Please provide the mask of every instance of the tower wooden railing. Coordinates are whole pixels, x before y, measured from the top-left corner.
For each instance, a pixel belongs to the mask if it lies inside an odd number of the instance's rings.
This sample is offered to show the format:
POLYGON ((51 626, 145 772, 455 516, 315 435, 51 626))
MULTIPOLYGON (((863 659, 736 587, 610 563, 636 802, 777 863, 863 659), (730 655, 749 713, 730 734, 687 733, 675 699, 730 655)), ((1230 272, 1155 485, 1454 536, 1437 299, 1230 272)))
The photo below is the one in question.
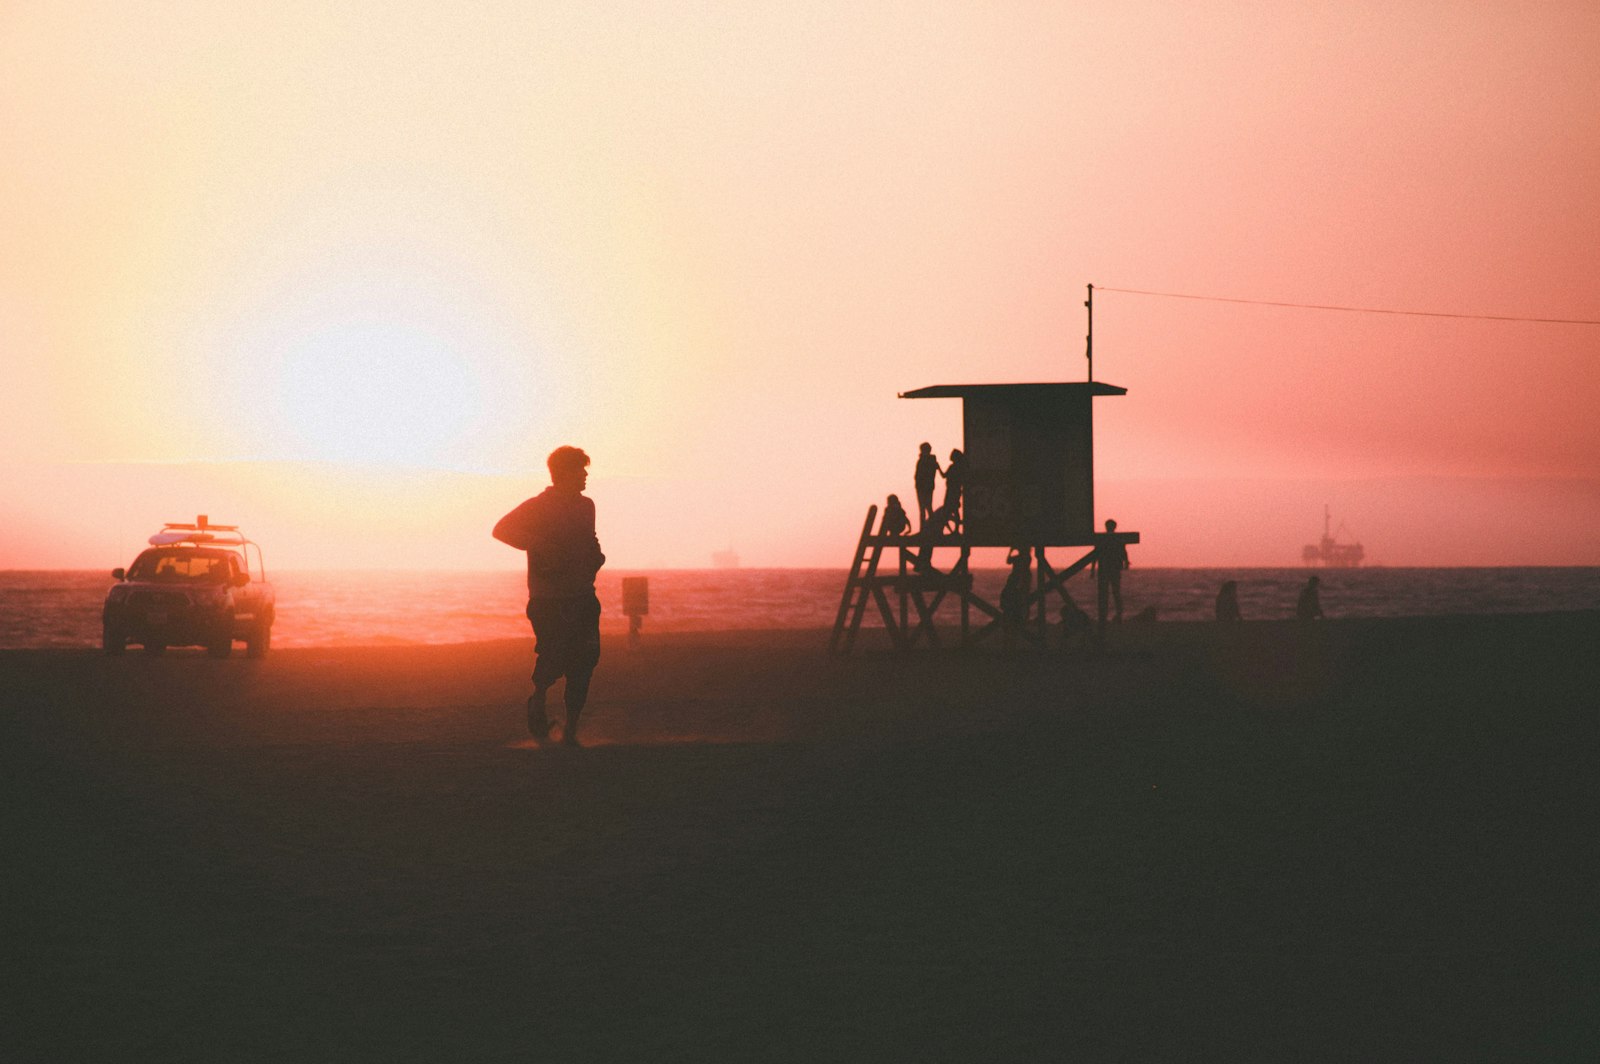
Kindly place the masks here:
POLYGON ((934 618, 944 600, 953 594, 960 605, 959 647, 971 646, 999 632, 1008 632, 1041 649, 1047 644, 1049 598, 1058 596, 1063 604, 1071 601, 1065 582, 1094 562, 1099 547, 1114 541, 1132 545, 1141 539, 1136 532, 1092 533, 1075 542, 1028 547, 1038 561, 1019 622, 1007 619, 997 605, 974 593, 968 562, 972 546, 964 534, 932 531, 910 535, 888 535, 873 531, 879 507, 869 506, 846 579, 829 644, 830 653, 845 655, 851 652, 870 605, 874 605, 895 649, 908 650, 924 640, 932 647, 943 643, 934 618), (1087 552, 1062 569, 1052 568, 1044 554, 1046 546, 1089 548, 1087 552), (960 559, 949 571, 941 572, 930 563, 934 549, 959 548, 960 559), (898 552, 898 571, 884 574, 879 571, 885 548, 898 552), (974 629, 973 613, 981 623, 974 629), (890 593, 899 601, 891 605, 890 593))

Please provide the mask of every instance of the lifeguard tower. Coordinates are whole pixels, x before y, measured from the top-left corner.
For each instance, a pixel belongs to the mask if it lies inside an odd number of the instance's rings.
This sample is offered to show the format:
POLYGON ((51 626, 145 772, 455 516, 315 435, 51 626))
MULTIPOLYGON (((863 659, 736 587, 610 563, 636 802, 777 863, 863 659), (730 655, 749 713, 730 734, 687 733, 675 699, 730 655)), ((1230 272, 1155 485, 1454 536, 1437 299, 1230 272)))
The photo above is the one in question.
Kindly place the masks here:
POLYGON ((1006 623, 999 607, 975 594, 968 561, 974 548, 1016 548, 1031 552, 1037 565, 1026 600, 1026 623, 1012 628, 1031 642, 1044 646, 1050 595, 1068 601, 1064 582, 1093 562, 1101 545, 1139 543, 1138 532, 1097 532, 1094 513, 1093 400, 1126 394, 1126 389, 1092 380, 1092 285, 1090 289, 1089 381, 1080 383, 961 384, 926 387, 899 394, 907 399, 956 398, 963 402, 963 447, 968 468, 959 524, 892 536, 874 528, 878 506, 869 506, 829 645, 834 653, 848 653, 872 603, 897 649, 910 649, 924 639, 932 646, 941 642, 933 617, 946 596, 955 595, 960 603, 960 645, 965 646, 987 638, 1006 623), (1046 548, 1090 548, 1062 570, 1053 569, 1046 556, 1046 548), (942 571, 932 563, 937 551, 958 550, 956 564, 942 571), (890 573, 880 569, 884 550, 896 551, 898 563, 890 573), (974 609, 987 620, 974 631, 971 616, 974 609))

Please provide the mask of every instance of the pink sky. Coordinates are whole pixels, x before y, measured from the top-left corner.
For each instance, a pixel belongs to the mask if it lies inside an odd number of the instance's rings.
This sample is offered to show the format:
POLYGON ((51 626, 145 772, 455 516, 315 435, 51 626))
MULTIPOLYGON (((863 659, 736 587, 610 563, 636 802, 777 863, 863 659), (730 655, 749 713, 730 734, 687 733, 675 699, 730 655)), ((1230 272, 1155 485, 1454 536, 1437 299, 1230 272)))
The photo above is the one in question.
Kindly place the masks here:
MULTIPOLYGON (((1447 312, 1600 320, 1600 11, 1592 3, 1180 4, 618 4, 328 5, 306 1, 219 12, 216 5, 8 4, 0 19, 0 567, 113 566, 161 522, 206 513, 253 528, 284 564, 516 565, 485 534, 498 515, 543 485, 542 455, 561 442, 588 448, 607 549, 616 566, 700 565, 731 543, 750 565, 844 565, 866 505, 907 489, 917 442, 959 446, 958 403, 898 401, 895 393, 936 383, 1083 379, 1083 285, 1447 312)), ((1327 505, 1387 564, 1599 564, 1600 327, 1369 316, 1104 294, 1096 298, 1096 376, 1130 390, 1097 406, 1100 512, 1145 535, 1135 564, 1295 564, 1327 505)))

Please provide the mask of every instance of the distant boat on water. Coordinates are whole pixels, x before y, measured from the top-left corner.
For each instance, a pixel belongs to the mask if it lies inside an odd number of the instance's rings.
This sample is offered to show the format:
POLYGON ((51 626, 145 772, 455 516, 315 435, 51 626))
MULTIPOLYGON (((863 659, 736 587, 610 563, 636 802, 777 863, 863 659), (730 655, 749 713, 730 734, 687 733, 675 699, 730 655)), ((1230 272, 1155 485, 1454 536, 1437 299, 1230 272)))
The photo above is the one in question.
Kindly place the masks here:
MULTIPOLYGON (((1319 543, 1305 546, 1301 552, 1304 565, 1328 568, 1358 568, 1364 559, 1364 549, 1361 543, 1339 543, 1331 529, 1331 510, 1325 504, 1325 518, 1324 531, 1319 543)), ((1341 523, 1340 531, 1345 530, 1341 523)))
POLYGON ((719 569, 736 569, 740 567, 739 555, 731 548, 712 552, 712 559, 713 567, 719 569))

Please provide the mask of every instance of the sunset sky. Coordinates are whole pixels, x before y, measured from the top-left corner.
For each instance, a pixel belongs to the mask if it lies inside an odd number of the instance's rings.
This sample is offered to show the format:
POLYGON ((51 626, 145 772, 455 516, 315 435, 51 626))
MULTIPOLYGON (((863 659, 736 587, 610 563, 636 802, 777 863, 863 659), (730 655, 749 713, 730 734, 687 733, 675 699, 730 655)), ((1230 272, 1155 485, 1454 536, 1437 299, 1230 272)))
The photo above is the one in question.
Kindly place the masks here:
MULTIPOLYGON (((1336 3, 739 3, 7 2, 0 22, 0 569, 123 565, 158 523, 205 513, 252 529, 278 566, 519 566, 487 529, 545 481, 543 455, 562 442, 589 450, 602 542, 616 567, 700 566, 731 544, 749 565, 846 566, 866 505, 909 490, 917 443, 960 446, 958 402, 897 400, 896 393, 939 383, 1084 379, 1084 285, 1271 301, 1600 321, 1600 8, 1593 1, 1336 3)), ((1325 503, 1381 564, 1600 564, 1600 326, 1336 313, 1103 292, 1096 295, 1096 376, 1130 391, 1097 403, 1098 514, 1144 534, 1134 565, 1292 565, 1320 531, 1325 503)))

